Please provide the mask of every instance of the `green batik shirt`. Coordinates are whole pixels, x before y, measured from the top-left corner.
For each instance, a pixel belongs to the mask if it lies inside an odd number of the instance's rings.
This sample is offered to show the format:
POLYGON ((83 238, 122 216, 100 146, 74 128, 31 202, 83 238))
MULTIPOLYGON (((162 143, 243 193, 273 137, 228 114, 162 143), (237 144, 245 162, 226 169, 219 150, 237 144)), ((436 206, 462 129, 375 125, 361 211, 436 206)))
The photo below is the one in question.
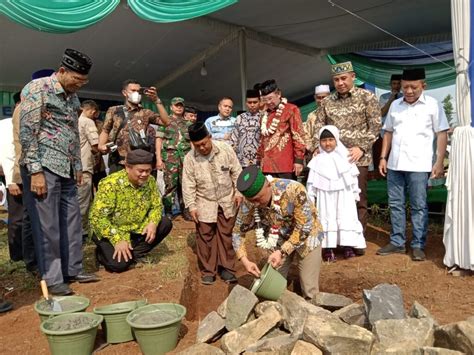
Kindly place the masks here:
MULTIPOLYGON (((157 128, 157 137, 162 138, 163 141, 162 146, 162 153, 170 151, 174 151, 178 152, 178 155, 183 159, 187 152, 191 149, 191 145, 189 137, 188 128, 192 123, 181 118, 173 118, 169 126, 165 127, 161 126, 157 128)), ((164 158, 166 156, 163 154, 164 158)))
POLYGON ((142 234, 144 228, 151 222, 155 223, 157 226, 160 221, 162 214, 162 206, 161 197, 157 189, 155 180, 151 175, 146 184, 140 187, 136 187, 130 183, 126 170, 122 170, 108 176, 101 181, 89 215, 90 225, 93 232, 99 239, 106 238, 114 245, 121 241, 125 241, 130 242, 130 233, 142 234))

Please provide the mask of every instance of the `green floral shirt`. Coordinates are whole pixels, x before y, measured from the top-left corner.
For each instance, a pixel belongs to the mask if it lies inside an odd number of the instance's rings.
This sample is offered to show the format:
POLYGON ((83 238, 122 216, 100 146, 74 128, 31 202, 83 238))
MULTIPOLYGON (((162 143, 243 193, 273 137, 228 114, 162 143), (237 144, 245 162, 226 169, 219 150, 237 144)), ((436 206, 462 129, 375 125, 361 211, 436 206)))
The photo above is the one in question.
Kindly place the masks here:
POLYGON ((128 178, 126 170, 122 170, 108 176, 101 181, 95 198, 90 211, 90 225, 93 232, 99 239, 104 238, 108 238, 113 245, 121 241, 125 241, 130 242, 130 233, 142 234, 144 228, 151 222, 158 224, 161 219, 162 213, 162 206, 161 197, 157 189, 155 179, 151 176, 145 185, 137 188, 131 184, 128 178))

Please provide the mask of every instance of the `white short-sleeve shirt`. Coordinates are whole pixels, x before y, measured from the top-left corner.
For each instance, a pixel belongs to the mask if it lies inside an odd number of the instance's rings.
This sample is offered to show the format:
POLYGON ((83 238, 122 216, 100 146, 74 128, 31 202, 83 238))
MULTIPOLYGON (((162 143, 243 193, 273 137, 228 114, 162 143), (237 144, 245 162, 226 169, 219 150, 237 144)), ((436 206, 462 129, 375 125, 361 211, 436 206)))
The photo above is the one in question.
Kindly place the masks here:
POLYGON ((432 169, 433 147, 433 141, 435 133, 450 129, 446 116, 442 107, 437 100, 429 96, 422 94, 418 100, 412 104, 405 102, 403 97, 394 101, 389 110, 383 129, 393 133, 390 154, 387 167, 392 170, 414 172, 430 172, 432 169))

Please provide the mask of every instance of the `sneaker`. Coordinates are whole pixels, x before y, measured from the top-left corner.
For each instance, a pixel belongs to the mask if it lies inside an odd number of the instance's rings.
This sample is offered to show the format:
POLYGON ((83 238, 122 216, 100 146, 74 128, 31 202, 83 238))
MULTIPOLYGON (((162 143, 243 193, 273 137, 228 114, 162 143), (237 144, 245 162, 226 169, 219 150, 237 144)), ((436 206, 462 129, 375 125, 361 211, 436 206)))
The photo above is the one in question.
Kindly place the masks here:
POLYGON ((426 258, 425 254, 423 250, 419 248, 413 248, 412 253, 412 260, 415 261, 424 261, 426 258))
POLYGON ((1 300, 0 298, 0 313, 4 313, 10 311, 13 307, 12 303, 7 301, 1 300))
POLYGON ((227 283, 235 283, 238 281, 235 275, 227 270, 223 270, 220 275, 223 281, 227 283))
POLYGON ((205 285, 211 285, 215 283, 216 278, 213 276, 209 276, 209 275, 207 276, 203 276, 201 279, 201 283, 205 285))
POLYGON ((350 247, 345 247, 344 250, 344 258, 347 259, 355 257, 356 255, 354 251, 354 248, 350 247))
POLYGON ((74 293, 72 289, 65 283, 61 283, 50 286, 48 286, 48 293, 52 295, 59 296, 63 296, 70 295, 74 293))
POLYGON ((384 256, 397 253, 401 254, 405 254, 407 252, 406 251, 405 247, 398 247, 390 243, 376 251, 378 252, 375 253, 378 255, 384 256))
POLYGON ((334 252, 332 248, 325 248, 324 251, 323 257, 324 261, 331 262, 335 262, 336 260, 336 258, 334 252))

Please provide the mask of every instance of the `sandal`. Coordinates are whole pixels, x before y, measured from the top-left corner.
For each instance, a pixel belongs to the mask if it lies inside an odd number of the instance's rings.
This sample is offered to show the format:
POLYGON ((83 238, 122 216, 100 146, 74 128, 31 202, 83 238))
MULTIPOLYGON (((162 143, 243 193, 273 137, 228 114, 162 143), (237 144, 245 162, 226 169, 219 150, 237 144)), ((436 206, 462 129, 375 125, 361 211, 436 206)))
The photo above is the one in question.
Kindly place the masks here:
POLYGON ((351 258, 356 256, 356 255, 353 248, 351 247, 345 247, 344 250, 344 258, 346 259, 351 258))

